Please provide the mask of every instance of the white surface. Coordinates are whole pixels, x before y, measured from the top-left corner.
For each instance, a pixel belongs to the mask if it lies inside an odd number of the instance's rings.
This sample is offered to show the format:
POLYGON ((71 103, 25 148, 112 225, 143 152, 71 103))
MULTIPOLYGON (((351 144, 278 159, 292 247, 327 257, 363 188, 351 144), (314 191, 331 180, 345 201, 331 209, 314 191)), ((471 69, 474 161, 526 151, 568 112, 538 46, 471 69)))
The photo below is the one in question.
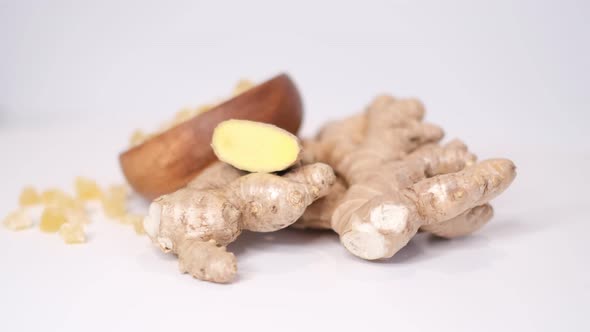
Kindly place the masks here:
POLYGON ((260 80, 287 69, 302 89, 307 109, 304 133, 313 133, 323 121, 355 112, 380 91, 419 96, 428 106, 428 120, 443 126, 450 137, 462 137, 480 157, 504 156, 515 160, 519 174, 513 186, 494 203, 496 215, 491 224, 471 238, 439 242, 421 234, 389 262, 364 262, 347 254, 333 234, 287 230, 271 234, 245 234, 229 248, 239 256, 239 278, 234 284, 222 286, 198 281, 177 272, 175 257, 163 255, 130 229, 99 218, 91 225, 88 245, 66 247, 59 238, 32 230, 14 234, 0 228, 0 331, 80 331, 131 330, 142 331, 305 330, 486 331, 589 331, 590 284, 588 195, 590 160, 588 81, 590 76, 588 3, 580 1, 464 2, 409 1, 363 2, 363 7, 334 3, 296 2, 290 5, 252 1, 237 4, 185 2, 164 7, 139 3, 14 1, 0 3, 0 134, 1 168, 0 215, 13 209, 22 185, 69 187, 75 175, 86 174, 105 184, 122 181, 116 158, 134 127, 152 128, 182 105, 204 103, 223 95, 240 76, 260 80))

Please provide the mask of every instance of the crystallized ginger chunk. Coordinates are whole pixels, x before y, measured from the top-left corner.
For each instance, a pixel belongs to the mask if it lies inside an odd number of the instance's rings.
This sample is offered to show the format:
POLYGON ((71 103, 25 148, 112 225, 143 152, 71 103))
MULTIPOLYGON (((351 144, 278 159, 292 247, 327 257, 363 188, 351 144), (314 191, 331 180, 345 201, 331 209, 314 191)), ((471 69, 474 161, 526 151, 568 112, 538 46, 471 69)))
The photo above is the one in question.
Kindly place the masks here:
POLYGON ((123 185, 116 185, 108 188, 107 192, 103 195, 102 200, 102 204, 105 215, 111 218, 117 218, 122 216, 126 214, 126 204, 127 188, 123 185))
POLYGON ((57 232, 60 228, 66 221, 65 210, 61 207, 52 205, 45 208, 42 213, 41 217, 40 228, 41 231, 51 233, 57 232))
POLYGON ((120 217, 119 220, 122 224, 125 224, 132 225, 139 221, 143 221, 144 216, 137 214, 129 213, 120 217))
POLYGON ((96 200, 102 198, 102 192, 96 182, 90 179, 83 177, 77 177, 75 181, 75 187, 78 198, 82 200, 96 200))
POLYGON ((145 234, 145 231, 143 226, 143 222, 144 216, 136 214, 128 214, 129 218, 133 226, 136 233, 136 234, 141 235, 145 234))
POLYGON ((119 218, 119 221, 123 224, 131 225, 134 229, 137 234, 141 235, 145 234, 145 231, 143 227, 143 222, 144 216, 142 215, 130 213, 119 218))
POLYGON ((33 220, 23 209, 19 209, 6 216, 3 221, 3 225, 8 229, 15 231, 23 230, 29 228, 33 225, 33 220))
POLYGON ((86 238, 83 224, 79 223, 65 223, 60 226, 59 233, 65 243, 70 244, 77 244, 86 242, 86 238))
POLYGON ((52 188, 45 191, 41 194, 42 202, 47 205, 56 205, 63 206, 72 205, 73 198, 71 197, 65 192, 59 189, 52 188))
POLYGON ((172 125, 176 125, 184 122, 190 119, 198 114, 195 109, 187 108, 183 108, 175 114, 175 117, 172 123, 172 125))
POLYGON ((246 79, 241 79, 235 86, 233 92, 233 96, 236 96, 250 89, 256 85, 251 81, 246 79))
POLYGON ((39 204, 41 203, 41 197, 37 191, 32 187, 24 187, 19 197, 19 204, 22 206, 27 206, 39 204))
POLYGON ((136 233, 136 234, 140 235, 144 235, 145 234, 145 230, 143 224, 143 219, 139 219, 141 220, 134 222, 133 226, 136 233))
POLYGON ((142 143, 147 140, 150 136, 145 133, 141 130, 138 129, 133 132, 130 138, 130 145, 133 146, 138 145, 142 143))
POLYGON ((65 210, 66 222, 72 224, 81 224, 85 225, 90 223, 90 219, 84 207, 80 208, 69 208, 65 210))

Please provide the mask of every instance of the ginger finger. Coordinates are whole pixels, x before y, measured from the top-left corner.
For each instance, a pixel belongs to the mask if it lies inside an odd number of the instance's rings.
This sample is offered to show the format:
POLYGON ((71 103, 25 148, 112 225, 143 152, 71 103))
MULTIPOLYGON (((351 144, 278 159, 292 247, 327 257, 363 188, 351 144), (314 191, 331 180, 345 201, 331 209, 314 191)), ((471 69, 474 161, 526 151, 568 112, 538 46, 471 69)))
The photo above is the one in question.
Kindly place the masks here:
MULTIPOLYGON (((194 276, 206 280, 213 279, 211 273, 199 272, 202 267, 214 266, 214 262, 206 262, 216 257, 211 247, 203 247, 203 243, 214 239, 216 245, 224 246, 234 241, 243 229, 260 232, 267 232, 277 230, 291 225, 302 215, 306 207, 315 200, 328 193, 328 188, 335 182, 335 176, 331 168, 324 164, 316 163, 291 170, 282 176, 263 173, 253 173, 238 177, 229 181, 211 181, 210 177, 198 176, 190 185, 171 194, 162 196, 151 203, 148 215, 144 220, 144 228, 151 240, 165 252, 172 252, 182 256, 182 266, 194 276), (206 251, 202 254, 195 252, 200 248, 206 251), (190 250, 186 249, 186 245, 190 245, 190 250)), ((227 172, 236 175, 234 171, 219 164, 208 170, 209 174, 227 172)))
POLYGON ((345 193, 347 189, 346 185, 341 178, 337 178, 328 195, 319 199, 309 206, 298 221, 292 227, 299 228, 330 229, 331 227, 331 220, 332 214, 345 193))
POLYGON ((421 181, 413 186, 412 190, 416 195, 415 200, 418 211, 423 217, 426 225, 451 219, 471 208, 485 203, 496 197, 508 187, 516 175, 514 163, 505 159, 493 159, 481 162, 456 173, 445 174, 421 181))
POLYGON ((492 206, 488 204, 477 206, 449 220, 438 223, 422 226, 421 229, 443 238, 453 238, 465 236, 473 233, 485 225, 493 216, 493 210, 492 206))
MULTIPOLYGON (((428 177, 443 174, 457 172, 461 170, 465 167, 473 165, 477 157, 469 152, 466 145, 459 140, 455 139, 446 144, 443 149, 437 145, 427 145, 412 153, 411 157, 419 157, 426 161, 428 165, 426 171, 428 177), (437 153, 437 150, 442 151, 442 153, 437 153)), ((466 211, 458 216, 442 222, 434 224, 422 226, 420 230, 429 232, 441 237, 450 238, 462 236, 470 234, 476 231, 485 225, 493 217, 493 210, 492 206, 488 204, 484 204, 466 211)))
POLYGON ((186 185, 187 187, 202 190, 211 189, 221 187, 226 185, 241 176, 247 174, 223 162, 215 162, 204 170, 186 185))
POLYGON ((234 279, 237 272, 237 262, 235 257, 232 253, 228 252, 224 246, 217 246, 214 240, 202 242, 197 240, 187 239, 180 246, 178 250, 179 266, 181 273, 188 273, 197 279, 219 283, 226 283, 230 282, 234 279))
POLYGON ((424 164, 425 168, 424 170, 427 177, 431 177, 442 174, 457 172, 468 166, 475 164, 476 156, 469 152, 466 147, 462 142, 455 140, 442 147, 438 145, 428 144, 415 151, 408 156, 408 160, 415 159, 424 164))

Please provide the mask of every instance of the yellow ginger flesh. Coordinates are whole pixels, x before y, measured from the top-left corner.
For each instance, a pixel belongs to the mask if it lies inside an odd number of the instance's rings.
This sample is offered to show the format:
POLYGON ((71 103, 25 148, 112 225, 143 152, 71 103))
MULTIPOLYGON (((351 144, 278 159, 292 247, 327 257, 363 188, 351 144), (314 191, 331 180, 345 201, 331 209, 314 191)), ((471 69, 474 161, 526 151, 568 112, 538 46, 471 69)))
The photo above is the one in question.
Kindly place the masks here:
POLYGON ((251 172, 272 172, 284 170, 298 161, 301 148, 297 137, 278 127, 269 124, 244 120, 228 120, 221 123, 215 128, 212 139, 212 148, 219 159, 239 169, 251 172))

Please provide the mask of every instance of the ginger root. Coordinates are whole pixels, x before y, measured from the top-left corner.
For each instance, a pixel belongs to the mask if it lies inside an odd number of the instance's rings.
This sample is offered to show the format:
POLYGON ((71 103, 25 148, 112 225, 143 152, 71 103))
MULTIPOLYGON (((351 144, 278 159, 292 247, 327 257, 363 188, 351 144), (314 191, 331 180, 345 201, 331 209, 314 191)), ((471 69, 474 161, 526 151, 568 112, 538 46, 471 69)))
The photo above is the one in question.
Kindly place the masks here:
POLYGON ((251 172, 274 172, 284 170, 297 162, 301 148, 297 137, 285 130, 270 124, 245 120, 228 120, 220 123, 214 130, 211 145, 216 156, 221 160, 239 169, 251 172))
POLYGON ((295 222, 312 202, 328 193, 335 180, 335 176, 330 166, 320 163, 316 163, 293 169, 282 176, 264 173, 245 174, 226 164, 219 162, 209 167, 185 187, 171 194, 161 196, 151 203, 148 216, 144 220, 144 228, 151 240, 165 252, 171 252, 178 255, 181 272, 186 272, 198 279, 222 283, 231 281, 237 272, 236 261, 233 254, 226 251, 225 246, 235 240, 242 231, 269 232, 278 230, 288 226, 295 222))
POLYGON ((419 229, 444 237, 450 238, 469 234, 480 228, 491 219, 493 211, 488 202, 506 189, 515 177, 515 166, 511 161, 504 159, 494 159, 475 163, 475 156, 467 151, 466 145, 458 141, 453 141, 443 146, 436 144, 443 136, 443 132, 439 127, 422 122, 424 108, 418 101, 411 99, 395 99, 389 96, 379 96, 369 105, 364 113, 326 125, 315 139, 304 142, 304 162, 320 161, 332 166, 341 179, 328 196, 311 205, 296 226, 316 228, 331 228, 339 234, 342 243, 353 255, 370 260, 391 257, 409 242, 419 229))

